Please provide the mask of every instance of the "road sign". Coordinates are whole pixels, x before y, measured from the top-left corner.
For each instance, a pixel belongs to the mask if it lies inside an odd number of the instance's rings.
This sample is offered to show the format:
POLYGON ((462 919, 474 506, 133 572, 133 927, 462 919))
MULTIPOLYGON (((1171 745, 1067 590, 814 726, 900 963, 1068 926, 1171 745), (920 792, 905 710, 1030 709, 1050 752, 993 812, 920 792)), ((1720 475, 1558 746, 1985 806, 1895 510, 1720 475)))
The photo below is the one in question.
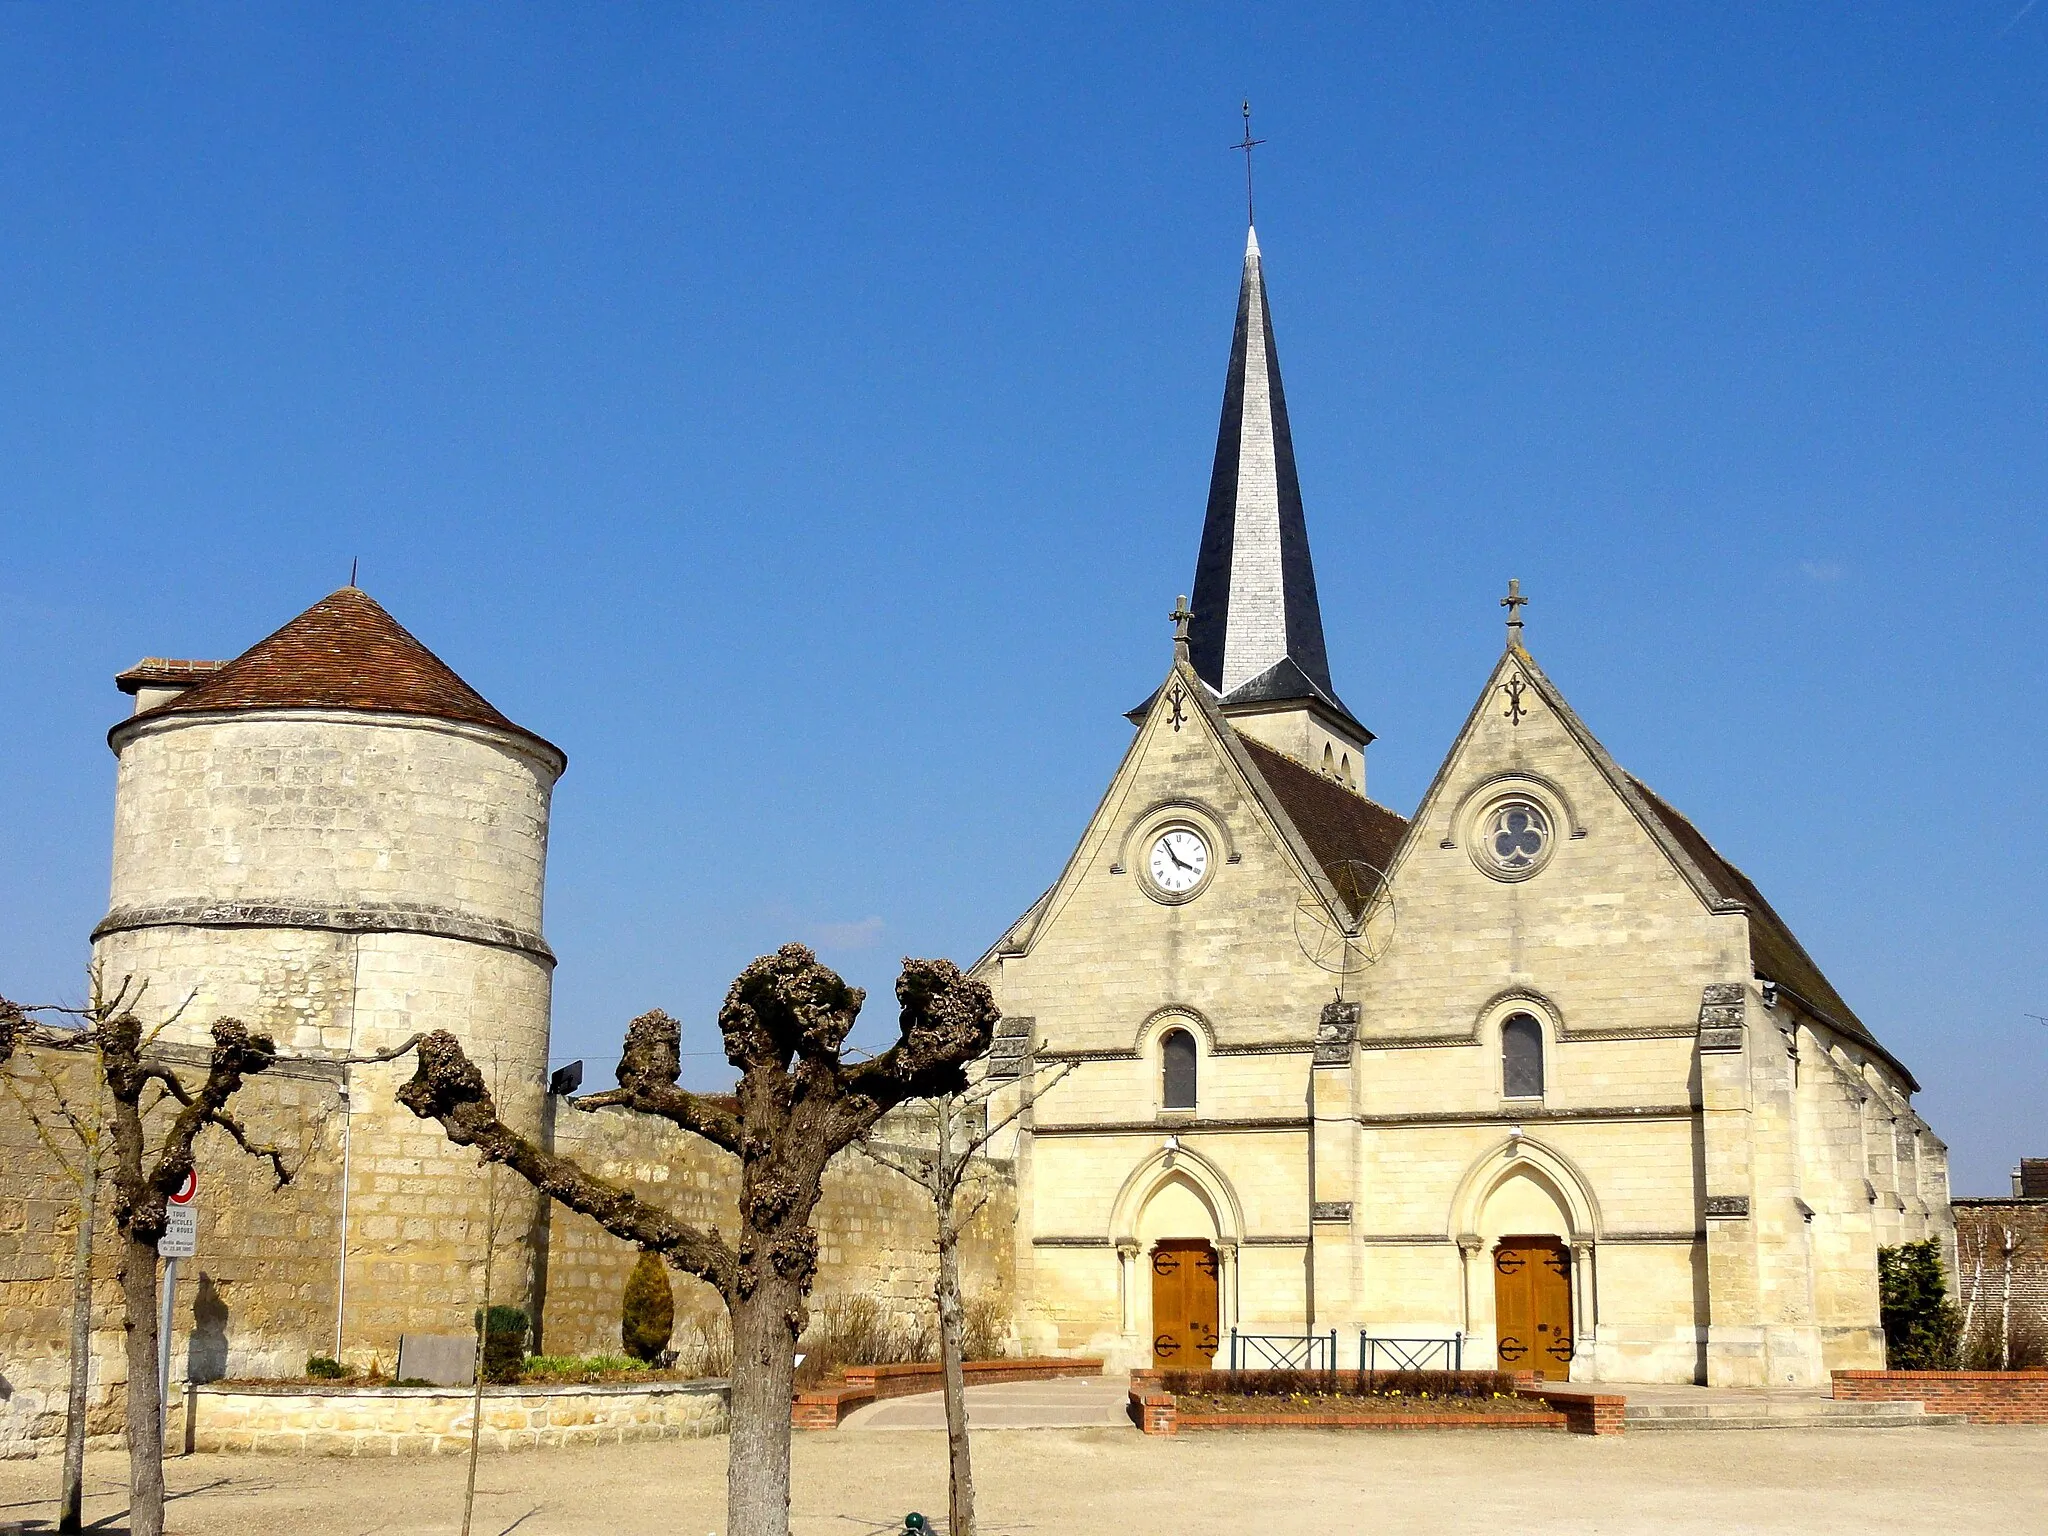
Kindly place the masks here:
POLYGON ((188 1170, 179 1188, 168 1197, 170 1204, 177 1207, 187 1206, 196 1198, 197 1183, 196 1170, 188 1170))
POLYGON ((165 1231, 157 1244, 159 1256, 169 1259, 192 1258, 196 1253, 196 1207, 190 1204, 173 1204, 166 1208, 167 1223, 165 1231))

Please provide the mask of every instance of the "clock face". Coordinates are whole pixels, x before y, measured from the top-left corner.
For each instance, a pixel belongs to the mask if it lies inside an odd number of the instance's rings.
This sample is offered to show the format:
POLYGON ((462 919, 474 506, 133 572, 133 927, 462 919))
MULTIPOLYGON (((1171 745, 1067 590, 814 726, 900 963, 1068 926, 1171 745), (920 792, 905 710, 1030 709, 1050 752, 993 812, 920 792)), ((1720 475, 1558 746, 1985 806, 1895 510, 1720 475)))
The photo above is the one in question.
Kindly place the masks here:
POLYGON ((1152 845, 1149 861, 1149 872, 1154 885, 1165 894, 1178 895, 1187 892, 1203 879, 1208 866, 1209 851, 1203 838, 1194 831, 1184 828, 1175 828, 1162 833, 1152 845))

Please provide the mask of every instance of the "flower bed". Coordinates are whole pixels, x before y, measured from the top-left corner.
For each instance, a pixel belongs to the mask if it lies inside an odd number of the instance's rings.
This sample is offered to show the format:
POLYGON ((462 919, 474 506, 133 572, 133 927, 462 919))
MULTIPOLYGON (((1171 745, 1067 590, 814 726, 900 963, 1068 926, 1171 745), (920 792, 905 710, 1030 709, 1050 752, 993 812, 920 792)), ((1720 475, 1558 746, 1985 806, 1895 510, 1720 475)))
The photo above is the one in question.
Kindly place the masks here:
POLYGON ((1490 1372, 1377 1373, 1272 1371, 1268 1372, 1135 1372, 1130 1385, 1130 1412, 1144 1433, 1171 1434, 1183 1429, 1315 1427, 1346 1428, 1534 1428, 1596 1434, 1620 1433, 1624 1399, 1539 1388, 1532 1377, 1490 1372))

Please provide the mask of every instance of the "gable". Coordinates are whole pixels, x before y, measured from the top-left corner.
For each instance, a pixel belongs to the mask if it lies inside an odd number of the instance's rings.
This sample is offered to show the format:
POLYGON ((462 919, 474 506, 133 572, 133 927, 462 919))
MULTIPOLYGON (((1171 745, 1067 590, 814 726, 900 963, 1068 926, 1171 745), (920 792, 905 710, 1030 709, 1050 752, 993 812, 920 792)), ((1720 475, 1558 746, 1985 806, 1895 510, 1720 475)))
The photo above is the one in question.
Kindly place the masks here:
MULTIPOLYGON (((1817 1019, 1882 1056, 1911 1082, 1911 1076, 1870 1033, 1753 882, 1714 848, 1689 819, 1615 762, 1524 647, 1513 643, 1503 655, 1418 810, 1414 825, 1439 824, 1446 809, 1456 809, 1460 787, 1485 775, 1472 770, 1471 757, 1492 769, 1570 743, 1604 789, 1617 799, 1708 913, 1741 915, 1745 919, 1751 972, 1775 983, 1817 1019)), ((1574 806, 1571 817, 1581 822, 1589 807, 1574 806)), ((1412 855, 1413 837, 1399 856, 1404 863, 1412 855)))

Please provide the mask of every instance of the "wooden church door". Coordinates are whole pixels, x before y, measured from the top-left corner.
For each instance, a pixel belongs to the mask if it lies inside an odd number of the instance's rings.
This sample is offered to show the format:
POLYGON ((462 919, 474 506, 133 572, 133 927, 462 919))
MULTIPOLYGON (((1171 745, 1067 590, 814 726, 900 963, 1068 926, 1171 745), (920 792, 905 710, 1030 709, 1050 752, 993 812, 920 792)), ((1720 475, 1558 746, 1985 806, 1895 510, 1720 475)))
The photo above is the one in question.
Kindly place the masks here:
POLYGON ((1200 1240, 1161 1240, 1152 1253, 1154 1367, 1162 1369, 1209 1370, 1221 1344, 1217 1253, 1209 1242, 1200 1240))
POLYGON ((1500 1239, 1495 1251, 1497 1357, 1503 1370, 1533 1370, 1540 1379, 1566 1380, 1573 1351, 1569 1255, 1563 1242, 1551 1237, 1513 1236, 1500 1239))

